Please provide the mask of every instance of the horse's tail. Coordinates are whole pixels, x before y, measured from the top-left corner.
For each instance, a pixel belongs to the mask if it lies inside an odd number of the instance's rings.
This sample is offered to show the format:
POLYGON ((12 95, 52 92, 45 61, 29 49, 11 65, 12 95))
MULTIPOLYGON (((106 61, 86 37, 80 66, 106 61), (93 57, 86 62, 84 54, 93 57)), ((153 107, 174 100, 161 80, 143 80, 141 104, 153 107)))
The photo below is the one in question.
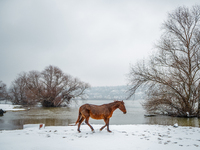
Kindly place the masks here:
POLYGON ((79 113, 78 118, 75 124, 76 125, 79 121, 81 117, 81 113, 79 109, 79 113))

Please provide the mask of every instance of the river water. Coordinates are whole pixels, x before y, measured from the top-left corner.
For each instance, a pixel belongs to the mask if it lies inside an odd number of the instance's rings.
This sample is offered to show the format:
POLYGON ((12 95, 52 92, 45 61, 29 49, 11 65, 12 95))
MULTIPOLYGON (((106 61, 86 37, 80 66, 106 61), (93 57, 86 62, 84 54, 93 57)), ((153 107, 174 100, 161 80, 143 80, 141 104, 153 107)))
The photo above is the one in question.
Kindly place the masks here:
MULTIPOLYGON (((86 103, 94 104, 99 105, 112 102, 111 100, 76 100, 71 103, 69 107, 54 108, 32 107, 29 111, 9 112, 5 113, 4 116, 0 117, 0 130, 5 130, 22 129, 24 124, 35 124, 42 123, 46 125, 47 126, 67 126, 67 125, 75 123, 77 119, 78 115, 78 110, 80 106, 86 103)), ((124 114, 118 109, 114 112, 112 117, 110 120, 110 124, 115 124, 119 125, 126 124, 151 124, 168 125, 172 125, 176 123, 177 123, 182 126, 189 126, 200 127, 200 119, 196 118, 183 118, 164 116, 144 117, 145 111, 142 107, 141 102, 142 104, 142 100, 127 100, 126 99, 125 104, 127 110, 127 114, 124 114)), ((92 124, 104 124, 103 120, 95 120, 90 118, 89 122, 92 124)))

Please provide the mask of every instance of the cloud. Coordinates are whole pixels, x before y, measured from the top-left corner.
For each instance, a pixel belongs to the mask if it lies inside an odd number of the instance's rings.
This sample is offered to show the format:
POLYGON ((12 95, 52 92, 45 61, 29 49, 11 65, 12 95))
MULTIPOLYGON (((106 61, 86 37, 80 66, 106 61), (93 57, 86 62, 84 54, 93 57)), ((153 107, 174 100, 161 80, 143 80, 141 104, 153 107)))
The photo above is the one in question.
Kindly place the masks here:
POLYGON ((108 0, 94 1, 90 0, 86 1, 76 0, 72 1, 64 0, 42 0, 28 0, 24 1, 20 0, 13 0, 11 1, 0 1, 0 70, 0 80, 9 85, 14 80, 18 73, 25 71, 37 70, 40 71, 50 64, 60 67, 63 71, 74 76, 78 77, 85 82, 89 82, 92 86, 113 85, 122 85, 126 84, 125 76, 129 71, 129 63, 135 64, 138 60, 148 57, 152 50, 154 44, 161 34, 160 27, 163 21, 166 20, 167 13, 173 10, 177 7, 181 5, 191 6, 198 2, 197 0, 185 1, 181 1, 176 0, 172 1, 149 1, 145 0, 137 1, 126 0, 122 1, 106 1, 108 0))

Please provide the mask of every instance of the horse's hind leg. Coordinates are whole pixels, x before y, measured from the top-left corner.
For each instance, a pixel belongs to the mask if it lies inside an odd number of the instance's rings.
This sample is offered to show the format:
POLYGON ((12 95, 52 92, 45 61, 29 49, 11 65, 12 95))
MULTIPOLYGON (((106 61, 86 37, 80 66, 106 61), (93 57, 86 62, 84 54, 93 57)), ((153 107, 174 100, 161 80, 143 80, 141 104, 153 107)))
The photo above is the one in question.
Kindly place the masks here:
POLYGON ((82 115, 81 118, 79 121, 78 127, 77 131, 80 133, 81 132, 80 129, 81 124, 84 120, 85 119, 82 115))
POLYGON ((93 131, 94 131, 93 127, 89 124, 89 117, 86 117, 85 122, 91 129, 93 131))

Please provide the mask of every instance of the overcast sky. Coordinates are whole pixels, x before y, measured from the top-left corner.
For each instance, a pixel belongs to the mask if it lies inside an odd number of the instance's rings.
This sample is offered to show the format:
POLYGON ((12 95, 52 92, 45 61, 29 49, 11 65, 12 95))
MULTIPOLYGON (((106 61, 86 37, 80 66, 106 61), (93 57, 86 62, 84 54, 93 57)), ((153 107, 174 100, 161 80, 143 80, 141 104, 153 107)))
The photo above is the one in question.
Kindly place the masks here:
POLYGON ((93 86, 114 86, 127 84, 126 76, 129 72, 130 64, 135 64, 136 62, 146 58, 151 54, 154 44, 159 39, 161 32, 161 25, 167 18, 167 13, 171 12, 179 6, 185 6, 190 7, 196 4, 200 4, 199 0, 0 0, 0 79, 9 87, 12 81, 16 78, 19 73, 35 70, 41 71, 46 67, 50 65, 57 66, 64 72, 91 84, 93 86))

